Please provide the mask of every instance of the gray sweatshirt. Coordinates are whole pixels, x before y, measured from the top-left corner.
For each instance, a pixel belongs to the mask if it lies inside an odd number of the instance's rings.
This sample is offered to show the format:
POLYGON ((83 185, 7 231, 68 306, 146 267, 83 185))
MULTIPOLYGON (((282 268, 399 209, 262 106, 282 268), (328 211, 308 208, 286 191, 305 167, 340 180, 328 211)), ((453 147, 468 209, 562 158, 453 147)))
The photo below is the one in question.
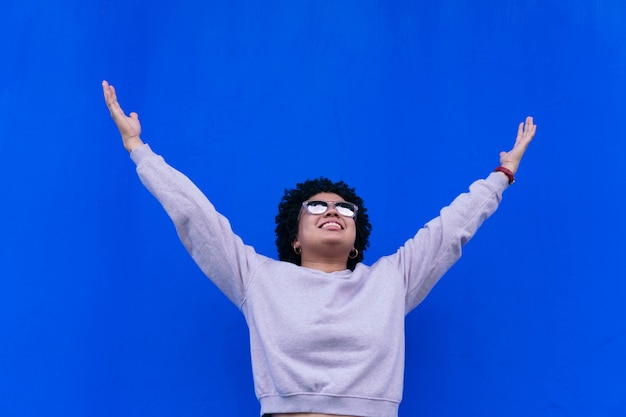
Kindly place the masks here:
POLYGON ((496 210, 508 181, 504 175, 495 173, 473 183, 468 193, 461 194, 392 255, 383 257, 370 266, 359 263, 354 270, 327 273, 275 260, 259 254, 234 234, 227 219, 216 211, 212 204, 188 178, 170 166, 146 144, 130 153, 142 182, 159 201, 173 221, 181 240, 199 267, 244 314, 249 330, 255 390, 261 405, 261 414, 307 412, 373 417, 396 417, 402 396, 404 365, 404 316, 420 303, 438 280, 461 255, 461 248, 473 235, 482 222, 496 210))

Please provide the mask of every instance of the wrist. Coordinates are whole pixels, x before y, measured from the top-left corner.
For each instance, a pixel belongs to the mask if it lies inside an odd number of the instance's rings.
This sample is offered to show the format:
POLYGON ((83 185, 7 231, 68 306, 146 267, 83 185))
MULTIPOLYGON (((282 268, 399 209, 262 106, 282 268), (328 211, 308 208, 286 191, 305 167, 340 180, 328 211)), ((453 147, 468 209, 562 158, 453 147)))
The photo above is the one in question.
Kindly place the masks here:
POLYGON ((501 160, 500 166, 505 168, 511 171, 513 175, 515 175, 517 171, 519 164, 514 163, 509 161, 506 161, 502 162, 501 160))
POLYGON ((499 172, 505 175, 508 179, 509 186, 515 182, 514 172, 505 166, 502 165, 497 167, 494 170, 494 172, 499 172))
POLYGON ((133 137, 125 138, 123 141, 124 146, 127 151, 131 152, 139 147, 143 145, 143 142, 139 136, 131 136, 133 137))

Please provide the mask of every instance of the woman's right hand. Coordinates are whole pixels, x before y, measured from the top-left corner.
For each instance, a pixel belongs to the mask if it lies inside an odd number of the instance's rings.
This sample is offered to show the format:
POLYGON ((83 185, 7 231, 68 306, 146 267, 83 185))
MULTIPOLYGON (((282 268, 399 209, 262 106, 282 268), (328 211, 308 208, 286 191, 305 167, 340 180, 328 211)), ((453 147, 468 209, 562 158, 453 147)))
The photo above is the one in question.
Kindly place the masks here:
POLYGON ((129 116, 126 115, 118 103, 115 88, 106 81, 103 81, 102 84, 105 101, 112 117, 122 137, 123 144, 126 150, 130 152, 144 144, 140 137, 141 127, 137 113, 131 112, 129 116))

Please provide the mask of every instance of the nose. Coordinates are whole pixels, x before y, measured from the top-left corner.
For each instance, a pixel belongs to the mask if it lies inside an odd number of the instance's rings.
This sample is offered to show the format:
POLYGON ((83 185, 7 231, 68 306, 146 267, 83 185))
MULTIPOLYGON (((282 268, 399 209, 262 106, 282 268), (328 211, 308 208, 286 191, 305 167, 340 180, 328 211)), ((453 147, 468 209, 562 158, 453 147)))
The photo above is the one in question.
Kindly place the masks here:
POLYGON ((324 214, 324 217, 328 217, 332 216, 339 217, 339 213, 337 212, 336 207, 334 203, 329 203, 328 206, 327 210, 324 214))

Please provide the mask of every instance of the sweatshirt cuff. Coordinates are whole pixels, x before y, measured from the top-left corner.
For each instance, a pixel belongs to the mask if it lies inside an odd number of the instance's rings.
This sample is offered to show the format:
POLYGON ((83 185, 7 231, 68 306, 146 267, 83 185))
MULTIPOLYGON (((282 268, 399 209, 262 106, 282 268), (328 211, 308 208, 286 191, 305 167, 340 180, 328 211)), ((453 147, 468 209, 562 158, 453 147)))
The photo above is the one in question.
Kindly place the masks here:
POLYGON ((509 186, 508 179, 504 174, 497 172, 493 172, 491 173, 490 173, 486 180, 491 184, 492 184, 498 188, 498 190, 502 191, 506 190, 509 186))
POLYGON ((149 144, 145 143, 139 147, 135 149, 130 153, 130 157, 133 162, 138 165, 142 159, 144 159, 154 154, 149 145, 149 144))

